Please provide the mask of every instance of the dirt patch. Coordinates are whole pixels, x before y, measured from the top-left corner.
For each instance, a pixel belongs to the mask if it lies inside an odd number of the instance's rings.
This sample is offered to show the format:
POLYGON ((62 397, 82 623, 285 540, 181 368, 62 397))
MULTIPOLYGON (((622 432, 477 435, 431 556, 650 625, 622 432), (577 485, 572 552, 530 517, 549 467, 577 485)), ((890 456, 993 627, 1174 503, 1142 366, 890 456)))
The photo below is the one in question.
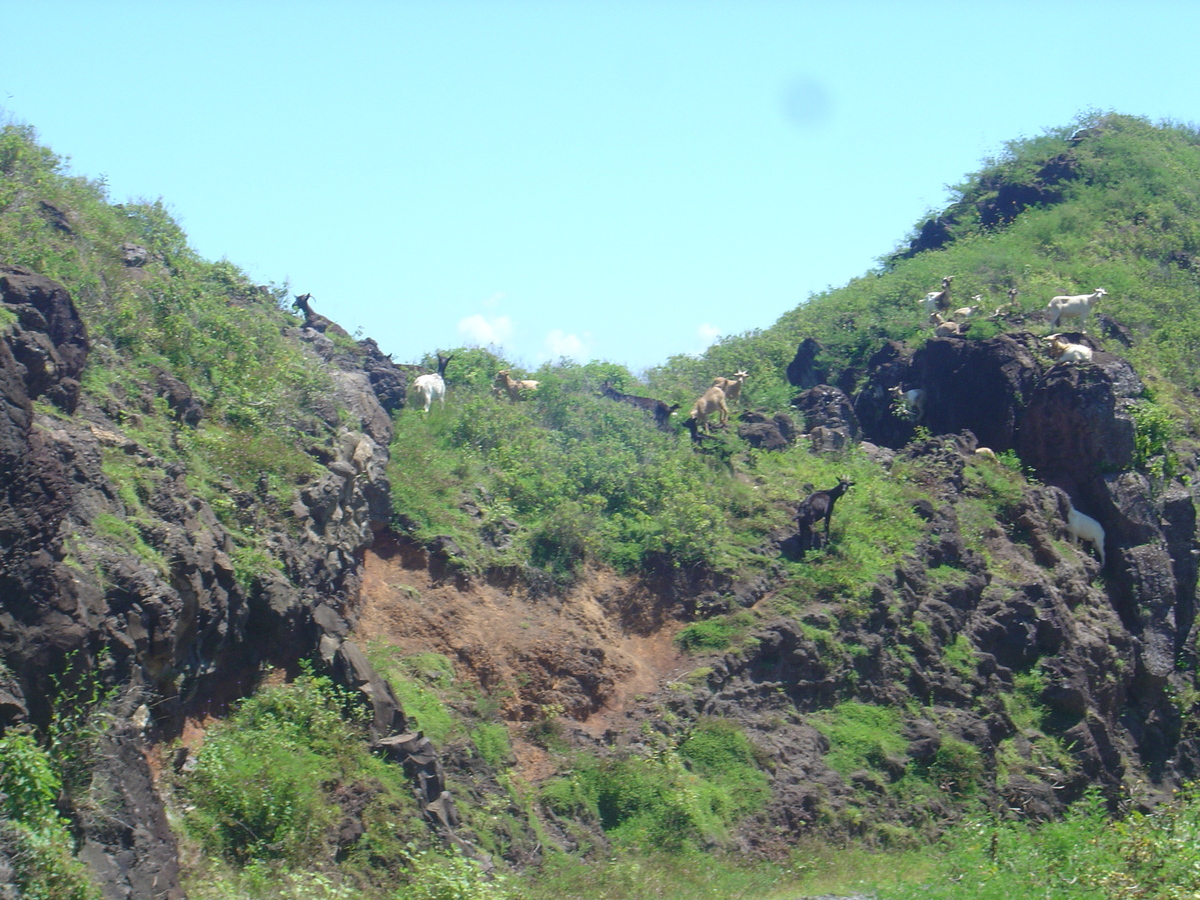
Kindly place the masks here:
POLYGON ((689 662, 677 650, 672 639, 684 624, 662 608, 662 600, 641 583, 598 568, 590 569, 574 589, 562 597, 535 597, 502 577, 468 582, 438 576, 438 567, 420 547, 390 536, 381 536, 367 553, 354 638, 364 644, 380 640, 407 654, 438 652, 452 660, 459 678, 472 680, 501 702, 503 716, 510 721, 527 721, 553 714, 567 715, 597 737, 641 694, 650 694, 663 682, 689 669, 689 662), (653 628, 625 623, 654 621, 653 628))

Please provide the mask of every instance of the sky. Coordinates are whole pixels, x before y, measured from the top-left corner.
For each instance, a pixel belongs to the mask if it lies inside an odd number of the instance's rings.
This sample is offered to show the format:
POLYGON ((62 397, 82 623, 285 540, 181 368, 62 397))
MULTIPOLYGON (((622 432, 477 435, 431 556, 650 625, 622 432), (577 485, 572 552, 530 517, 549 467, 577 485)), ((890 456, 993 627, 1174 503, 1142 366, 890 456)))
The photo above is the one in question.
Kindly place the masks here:
POLYGON ((493 346, 515 365, 531 369, 550 359, 609 360, 640 372, 678 354, 698 354, 720 337, 765 327, 812 296, 869 271, 968 175, 1014 140, 1071 124, 1082 112, 1109 111, 1188 123, 1200 122, 1200 3, 1162 0, 998 2, 807 2, 638 0, 310 2, 271 0, 0 1, 0 113, 27 125, 79 175, 106 181, 112 202, 163 199, 204 258, 230 260, 255 280, 313 294, 313 308, 407 363, 456 346, 493 346))

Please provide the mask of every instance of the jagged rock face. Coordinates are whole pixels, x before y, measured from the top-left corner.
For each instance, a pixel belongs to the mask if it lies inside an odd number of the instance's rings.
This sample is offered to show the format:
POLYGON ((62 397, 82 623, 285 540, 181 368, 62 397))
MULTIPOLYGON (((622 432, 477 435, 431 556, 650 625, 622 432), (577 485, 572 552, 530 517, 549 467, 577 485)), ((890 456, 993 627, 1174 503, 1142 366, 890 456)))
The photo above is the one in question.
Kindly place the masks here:
POLYGON ((0 340, 0 648, 22 691, 39 713, 45 714, 46 674, 60 663, 64 655, 85 642, 88 628, 80 611, 74 580, 62 563, 62 529, 70 504, 70 483, 47 435, 34 428, 33 398, 69 382, 59 397, 77 397, 78 377, 87 355, 86 333, 64 289, 14 266, 0 269, 0 288, 7 308, 16 310, 25 324, 16 326, 0 340), (32 347, 44 352, 33 355, 46 366, 22 364, 13 349, 29 362, 32 347), (34 321, 48 330, 33 330, 34 321))
MULTIPOLYGON (((684 718, 709 714, 738 721, 771 761, 774 799, 741 833, 748 848, 772 853, 772 837, 836 816, 849 805, 872 807, 874 816, 911 825, 891 798, 886 783, 901 778, 910 764, 927 765, 946 738, 962 741, 978 750, 985 771, 995 772, 1002 753, 1008 774, 996 783, 991 800, 1035 818, 1050 818, 1092 785, 1121 793, 1140 780, 1165 788, 1195 776, 1200 753, 1195 736, 1184 737, 1180 715, 1166 686, 1175 665, 1172 641, 1183 633, 1180 596, 1194 597, 1195 508, 1190 492, 1178 486, 1153 502, 1143 476, 1128 473, 1112 481, 1131 521, 1114 529, 1127 572, 1106 583, 1095 558, 1064 547, 1066 494, 1055 486, 1031 485, 1011 513, 1012 533, 996 529, 981 536, 990 564, 968 545, 958 506, 969 485, 972 440, 940 438, 914 445, 904 452, 928 475, 934 502, 921 501, 927 534, 910 557, 877 583, 867 610, 846 619, 814 607, 799 620, 777 619, 760 628, 750 649, 712 662, 706 689, 661 700, 684 718), (925 714, 906 718, 906 755, 887 760, 883 772, 836 773, 824 761, 829 744, 807 717, 849 699, 901 709, 918 697, 925 714), (1038 700, 1050 713, 1050 727, 1070 754, 1071 766, 1060 768, 1040 760, 1003 697, 1012 697, 1018 675, 1040 672, 1038 700), (964 636, 974 651, 969 669, 948 664, 945 650, 964 636), (1112 586, 1122 578, 1130 581, 1128 600, 1112 586), (1187 584, 1182 587, 1172 573, 1181 565, 1187 584), (948 568, 960 574, 949 580, 935 573, 948 568)), ((949 795, 925 812, 953 817, 955 800, 949 795)))
POLYGON ((1042 478, 1073 493, 1092 478, 1095 472, 1128 469, 1132 463, 1134 446, 1134 423, 1124 408, 1144 390, 1129 364, 1111 355, 1096 353, 1093 364, 1061 363, 1050 367, 1029 394, 1028 404, 1020 421, 1016 447, 1023 461, 1034 468, 1042 478))
POLYGON ((390 414, 404 408, 406 402, 407 380, 404 370, 391 361, 390 357, 382 353, 373 339, 367 338, 359 343, 364 353, 363 368, 368 376, 372 388, 382 408, 390 414))
POLYGON ((44 396, 68 413, 73 412, 79 397, 79 377, 83 370, 89 349, 86 329, 66 289, 53 281, 19 266, 0 266, 0 301, 20 319, 6 340, 11 353, 24 370, 23 379, 26 393, 30 400, 44 396))
MULTIPOLYGON (((177 734, 185 714, 205 708, 211 698, 250 688, 262 661, 283 665, 320 654, 373 707, 380 739, 404 728, 404 713, 384 681, 345 639, 361 575, 360 554, 390 515, 386 446, 393 429, 369 375, 346 354, 336 355, 328 337, 310 329, 303 333, 332 363, 337 398, 350 417, 350 428, 332 403, 326 419, 340 429, 322 475, 302 486, 291 511, 295 527, 273 531, 270 548, 288 575, 268 571, 245 586, 236 577, 233 540, 206 501, 190 490, 184 465, 161 459, 122 432, 123 402, 116 398, 97 408, 78 392, 89 349, 87 333, 64 287, 18 267, 0 267, 0 298, 19 318, 0 338, 0 654, 8 671, 0 682, 0 728, 27 719, 46 723, 56 675, 70 662, 85 669, 103 665, 106 679, 135 686, 147 696, 159 737, 177 734), (144 473, 149 488, 134 524, 118 486, 105 477, 105 455, 144 473), (39 415, 31 401, 44 396, 71 416, 39 415), (113 529, 131 539, 113 540, 113 529)), ((109 896, 179 896, 173 843, 143 760, 141 730, 120 725, 107 738, 92 778, 121 812, 116 822, 77 816, 87 860, 109 896)), ((165 396, 175 418, 194 428, 204 412, 188 385, 161 369, 144 393, 165 396)), ((237 491, 230 481, 228 497, 239 509, 253 510, 267 498, 237 491)), ((393 400, 404 378, 390 382, 393 400)), ((454 818, 448 799, 436 801, 454 818)))
POLYGON ((1020 412, 1040 372, 1033 351, 1035 340, 1031 335, 1000 335, 990 340, 973 341, 956 338, 933 338, 913 356, 910 380, 927 391, 924 425, 934 434, 954 433, 969 429, 981 444, 998 452, 1014 448, 1020 412))
POLYGON ((807 338, 798 345, 796 355, 786 369, 786 376, 789 383, 795 387, 806 389, 810 389, 826 381, 828 377, 827 367, 819 366, 816 361, 817 356, 823 348, 818 342, 811 338, 807 338))
POLYGON ((760 449, 777 451, 787 449, 794 430, 794 425, 788 416, 780 414, 770 418, 758 412, 747 412, 740 415, 737 430, 738 436, 754 447, 760 449))
POLYGON ((791 405, 800 412, 804 422, 804 432, 812 438, 814 450, 820 452, 824 450, 841 450, 859 439, 861 431, 852 403, 845 393, 838 388, 819 383, 794 399, 791 405))

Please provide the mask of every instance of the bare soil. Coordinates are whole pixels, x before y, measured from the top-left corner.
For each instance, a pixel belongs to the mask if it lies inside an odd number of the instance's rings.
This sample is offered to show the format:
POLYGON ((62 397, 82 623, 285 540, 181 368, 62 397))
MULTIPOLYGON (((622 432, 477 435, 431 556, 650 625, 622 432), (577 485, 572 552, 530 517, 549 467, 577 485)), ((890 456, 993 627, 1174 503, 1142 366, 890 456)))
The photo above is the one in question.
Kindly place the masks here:
MULTIPOLYGON (((354 638, 364 644, 382 641, 407 654, 438 652, 452 661, 458 678, 476 684, 502 703, 502 715, 510 722, 525 722, 556 714, 568 716, 589 733, 600 738, 638 697, 691 669, 689 661, 677 651, 673 638, 683 625, 645 584, 600 568, 590 568, 570 591, 560 596, 532 596, 517 578, 500 573, 483 580, 442 575, 423 548, 389 535, 380 535, 365 557, 363 582, 354 638)), ((537 752, 517 753, 536 769, 537 752)))

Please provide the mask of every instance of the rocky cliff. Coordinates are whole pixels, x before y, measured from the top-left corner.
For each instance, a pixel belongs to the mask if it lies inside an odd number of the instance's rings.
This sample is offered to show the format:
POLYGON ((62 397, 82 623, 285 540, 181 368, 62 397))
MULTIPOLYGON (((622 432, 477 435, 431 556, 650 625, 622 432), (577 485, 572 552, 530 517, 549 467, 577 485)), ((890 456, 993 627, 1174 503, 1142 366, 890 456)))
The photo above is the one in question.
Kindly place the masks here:
MULTIPOLYGON (((550 702, 577 723, 566 735, 579 746, 607 754, 645 746, 651 732, 676 740, 707 716, 745 727, 771 780, 772 798, 740 831, 746 848, 771 855, 814 826, 867 834, 870 822, 921 835, 954 816, 964 796, 1036 817, 1050 817, 1092 785, 1146 803, 1198 772, 1200 744, 1190 723, 1198 541, 1194 497, 1188 484, 1138 470, 1134 411, 1144 386, 1124 358, 1096 350, 1093 364, 1053 364, 1032 334, 1015 330, 987 340, 931 339, 914 352, 898 341, 879 347, 849 394, 817 381, 816 348, 804 344, 789 372, 806 391, 793 403, 814 452, 845 454, 856 446, 883 471, 903 467, 937 499, 913 505, 924 532, 914 551, 853 599, 805 596, 795 615, 767 614, 771 598, 787 588, 787 567, 770 567, 750 582, 665 567, 624 592, 611 588, 589 601, 596 627, 556 624, 499 657, 501 641, 459 654, 465 671, 486 689, 501 666, 524 668, 512 715, 526 720, 550 702), (765 615, 741 649, 691 660, 697 674, 685 684, 638 659, 630 634, 649 640, 688 620, 744 607, 765 615), (896 710, 895 740, 852 771, 831 761, 831 711, 850 702, 896 710), (1071 544, 1063 524, 1071 504, 1095 517, 1105 528, 1106 565, 1071 544), (977 447, 1016 452, 1036 480, 1020 486, 977 447), (918 384, 928 392, 921 421, 894 407, 889 389, 918 384), (658 678, 623 691, 620 679, 638 671, 658 678), (977 513, 984 502, 1005 510, 1001 525, 977 513)), ((406 713, 354 640, 363 602, 364 557, 391 520, 386 465, 394 412, 405 404, 406 375, 369 341, 355 343, 318 315, 285 333, 329 373, 333 394, 313 401, 309 454, 317 467, 296 484, 290 505, 229 483, 223 497, 240 529, 263 536, 274 565, 244 568, 239 544, 180 462, 167 462, 133 436, 146 419, 162 415, 183 435, 207 414, 187 384, 168 372, 99 397, 80 389, 91 355, 114 352, 92 343, 66 289, 26 268, 0 267, 0 306, 14 321, 0 338, 0 655, 0 726, 46 723, 63 684, 95 674, 122 689, 115 720, 88 778, 118 814, 97 818, 75 809, 85 859, 111 897, 180 896, 174 841, 143 750, 180 734, 187 717, 222 713, 227 703, 252 689, 262 668, 316 658, 371 705, 376 746, 408 771, 429 825, 452 841, 459 819, 436 748, 408 730, 406 713)), ((789 418, 759 413, 743 422, 744 439, 769 451, 795 440, 789 418)), ((407 549, 447 593, 469 595, 471 577, 445 569, 437 546, 407 549)), ((450 753, 451 774, 485 794, 495 777, 468 755, 450 753)), ((485 572, 480 582, 501 593, 538 598, 517 574, 485 572)), ((796 552, 791 533, 770 534, 758 552, 785 561, 796 552)), ((559 597, 551 605, 564 623, 583 616, 559 597)))

